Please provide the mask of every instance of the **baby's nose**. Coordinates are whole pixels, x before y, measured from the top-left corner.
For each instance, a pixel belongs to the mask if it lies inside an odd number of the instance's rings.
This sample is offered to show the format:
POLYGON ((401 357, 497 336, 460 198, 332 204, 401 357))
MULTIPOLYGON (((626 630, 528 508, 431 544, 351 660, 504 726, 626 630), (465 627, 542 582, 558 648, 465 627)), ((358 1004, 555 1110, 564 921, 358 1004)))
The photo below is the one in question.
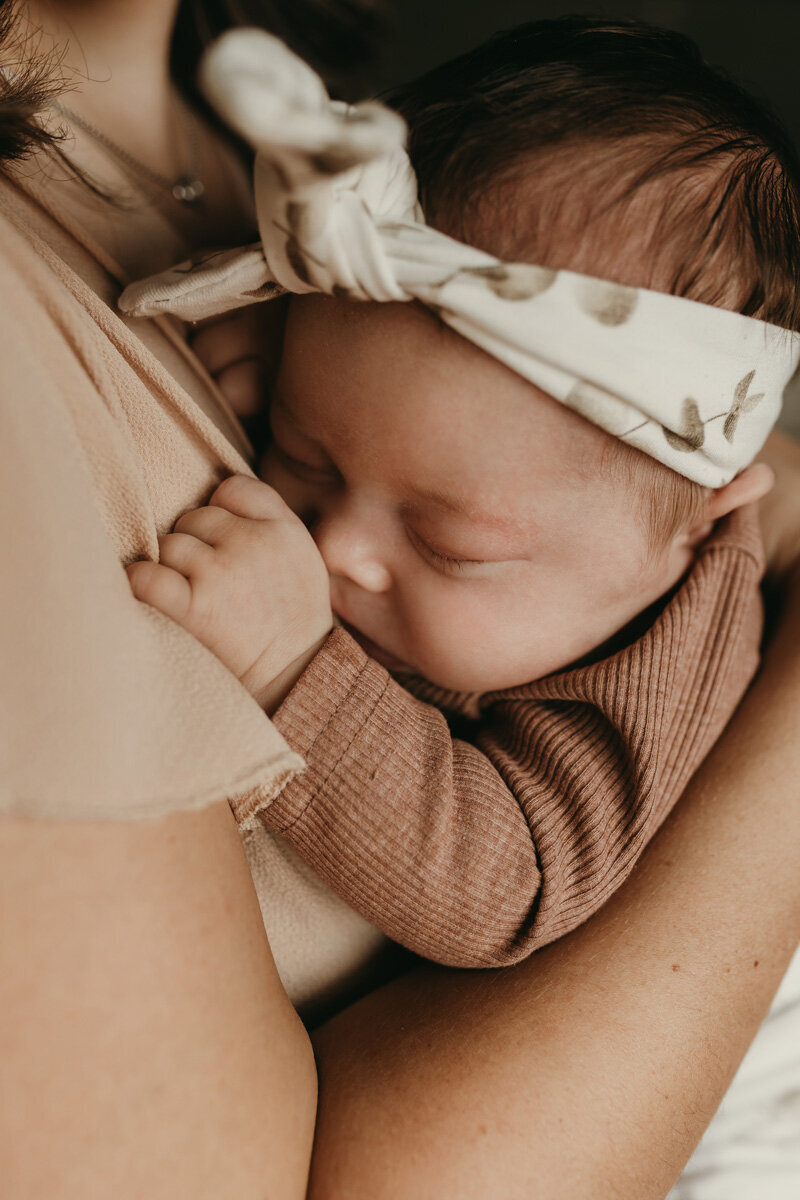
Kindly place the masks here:
POLYGON ((345 578, 365 591, 377 594, 387 592, 391 585, 391 578, 387 570, 377 563, 365 561, 360 561, 356 563, 350 563, 345 569, 335 570, 328 569, 332 578, 345 578))
POLYGON ((392 580, 379 540, 374 531, 365 529, 342 516, 330 515, 317 520, 311 531, 327 568, 329 575, 350 581, 367 592, 380 593, 389 590, 392 580))

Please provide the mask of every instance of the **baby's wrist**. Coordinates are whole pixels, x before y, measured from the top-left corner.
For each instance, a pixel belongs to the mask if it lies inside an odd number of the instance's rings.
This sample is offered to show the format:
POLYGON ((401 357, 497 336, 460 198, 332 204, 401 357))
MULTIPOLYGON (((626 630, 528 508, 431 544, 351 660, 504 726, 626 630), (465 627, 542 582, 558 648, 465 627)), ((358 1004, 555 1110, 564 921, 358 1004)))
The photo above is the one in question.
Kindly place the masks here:
POLYGON ((330 627, 324 634, 297 656, 275 676, 263 685, 254 687, 244 677, 242 681, 268 716, 272 716, 300 678, 303 673, 326 641, 330 632, 330 627))

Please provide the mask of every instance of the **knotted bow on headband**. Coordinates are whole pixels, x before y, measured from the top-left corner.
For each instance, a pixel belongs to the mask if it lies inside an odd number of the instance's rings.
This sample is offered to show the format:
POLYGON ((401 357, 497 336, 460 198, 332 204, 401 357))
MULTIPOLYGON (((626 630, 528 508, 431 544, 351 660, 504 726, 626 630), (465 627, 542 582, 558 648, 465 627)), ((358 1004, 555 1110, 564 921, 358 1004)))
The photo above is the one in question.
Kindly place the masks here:
POLYGON ((331 101, 318 75, 276 38, 256 30, 235 30, 218 41, 205 58, 200 75, 203 91, 229 125, 256 149, 255 192, 261 244, 204 257, 128 287, 119 300, 122 310, 141 317, 169 311, 191 321, 280 294, 318 292, 364 301, 421 301, 457 332, 585 418, 690 479, 713 488, 723 486, 758 453, 779 414, 785 388, 800 360, 800 335, 740 314, 646 289, 631 288, 568 271, 504 262, 427 227, 418 201, 416 179, 405 149, 404 120, 377 102, 350 106, 331 101))

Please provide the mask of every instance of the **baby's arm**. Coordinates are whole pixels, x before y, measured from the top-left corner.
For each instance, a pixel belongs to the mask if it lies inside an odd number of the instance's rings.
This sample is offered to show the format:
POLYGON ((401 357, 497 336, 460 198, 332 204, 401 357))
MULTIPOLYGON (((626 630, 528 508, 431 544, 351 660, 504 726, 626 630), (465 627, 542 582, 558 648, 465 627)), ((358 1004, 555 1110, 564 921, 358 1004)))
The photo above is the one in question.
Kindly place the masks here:
POLYGON ((536 916, 542 878, 533 832, 509 781, 485 752, 453 736, 440 710, 413 697, 380 664, 369 658, 344 629, 335 629, 274 717, 280 731, 308 762, 298 787, 290 784, 260 816, 267 826, 286 837, 322 878, 364 916, 397 941, 420 954, 447 965, 479 967, 504 965, 525 957, 544 936, 536 916))
POLYGON ((686 582, 649 630, 626 651, 593 665, 485 698, 478 730, 469 743, 452 737, 441 712, 411 696, 342 629, 335 630, 274 716, 277 726, 309 764, 260 815, 265 824, 283 834, 325 880, 377 926, 416 951, 448 965, 482 967, 507 965, 578 927, 619 888, 719 735, 755 672, 761 624, 759 551, 750 538, 733 532, 711 539, 686 582))
POLYGON ((332 624, 327 573, 309 532, 270 487, 252 478, 232 476, 215 491, 208 506, 182 515, 172 533, 160 537, 160 563, 138 562, 127 568, 134 595, 180 623, 228 666, 269 713, 277 707, 325 641, 314 668, 284 714, 289 740, 308 757, 305 787, 285 793, 265 820, 283 831, 325 879, 391 936, 429 957, 464 965, 489 965, 522 957, 541 878, 528 824, 515 797, 489 759, 472 746, 453 739, 440 711, 413 698, 340 629, 326 642, 332 624), (292 710, 299 723, 290 731, 292 710))
POLYGON ((151 563, 130 568, 135 594, 177 619, 222 658, 271 712, 277 725, 308 765, 259 816, 270 828, 281 833, 335 890, 390 936, 417 952, 448 965, 482 967, 509 965, 581 924, 619 887, 721 729, 753 672, 756 652, 740 654, 742 642, 755 648, 758 633, 757 564, 745 554, 733 575, 722 552, 706 555, 705 584, 713 599, 696 619, 693 604, 673 622, 682 642, 681 656, 649 654, 646 643, 622 674, 608 663, 495 695, 484 709, 474 743, 453 738, 442 712, 410 695, 341 628, 324 639, 331 622, 324 570, 308 533, 270 488, 252 479, 233 478, 217 489, 211 507, 187 514, 161 543, 167 574, 151 563), (639 705, 662 706, 641 721, 639 705), (719 704, 718 679, 725 678, 724 705, 719 704))

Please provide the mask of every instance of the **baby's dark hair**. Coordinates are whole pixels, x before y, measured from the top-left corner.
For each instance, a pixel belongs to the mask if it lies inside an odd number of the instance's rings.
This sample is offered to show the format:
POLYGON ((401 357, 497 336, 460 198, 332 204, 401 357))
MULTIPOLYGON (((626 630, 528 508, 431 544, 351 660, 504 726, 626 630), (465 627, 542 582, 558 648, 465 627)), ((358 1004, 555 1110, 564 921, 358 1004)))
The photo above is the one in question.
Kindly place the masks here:
MULTIPOLYGON (((767 107, 703 59, 697 47, 683 35, 637 22, 575 16, 530 23, 496 35, 477 49, 437 68, 388 97, 410 124, 409 152, 419 179, 420 197, 429 224, 508 261, 527 261, 663 291, 742 312, 794 331, 800 327, 800 161, 789 137, 767 107)), ((662 467, 663 482, 650 502, 657 540, 692 518, 708 492, 662 467)), ((616 441, 616 464, 635 475, 646 468, 649 478, 658 464, 616 441)))
POLYGON ((725 75, 704 62, 697 47, 683 35, 636 22, 576 16, 535 22, 498 34, 477 49, 435 69, 390 97, 410 124, 410 150, 428 220, 472 242, 499 241, 523 260, 533 255, 546 266, 574 266, 575 240, 620 213, 624 229, 629 208, 643 191, 656 215, 639 246, 661 290, 730 308, 791 329, 800 329, 800 163, 788 135, 767 108, 725 75))

